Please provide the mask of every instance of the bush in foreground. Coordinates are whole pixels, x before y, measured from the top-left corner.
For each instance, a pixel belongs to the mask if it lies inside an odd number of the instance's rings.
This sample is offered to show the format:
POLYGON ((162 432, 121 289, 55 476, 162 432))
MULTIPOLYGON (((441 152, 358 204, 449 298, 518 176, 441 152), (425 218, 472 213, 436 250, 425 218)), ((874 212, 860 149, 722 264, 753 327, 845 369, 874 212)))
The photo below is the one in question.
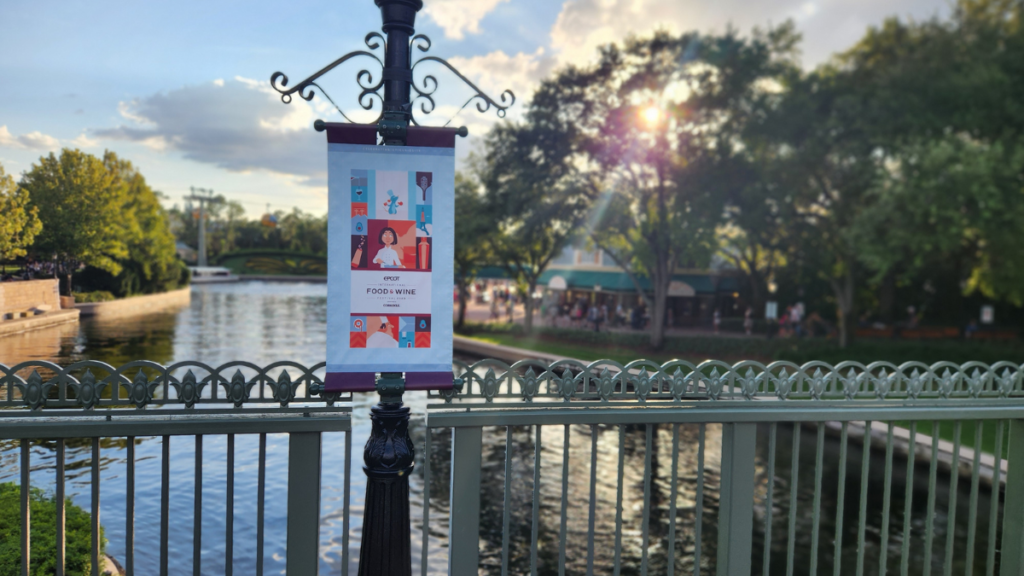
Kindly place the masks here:
MULTIPOLYGON (((34 576, 53 575, 56 571, 56 500, 54 496, 47 496, 43 490, 33 487, 30 492, 31 548, 30 574, 34 576)), ((21 574, 21 540, 20 487, 14 483, 0 483, 0 576, 21 574)), ((91 573, 90 544, 90 514, 67 498, 65 504, 65 532, 66 536, 65 553, 65 572, 68 576, 85 575, 91 573)), ((100 556, 104 554, 106 543, 101 526, 100 543, 100 556)))

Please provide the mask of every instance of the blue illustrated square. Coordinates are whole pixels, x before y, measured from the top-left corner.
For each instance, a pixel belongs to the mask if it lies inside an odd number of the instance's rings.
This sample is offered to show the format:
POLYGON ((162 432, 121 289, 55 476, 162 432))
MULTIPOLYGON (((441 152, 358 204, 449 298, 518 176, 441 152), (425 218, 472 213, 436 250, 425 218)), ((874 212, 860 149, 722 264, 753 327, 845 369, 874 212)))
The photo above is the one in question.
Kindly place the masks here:
POLYGON ((360 317, 351 317, 350 322, 350 332, 366 332, 366 317, 360 317))
POLYGON ((399 318, 399 331, 403 333, 408 332, 415 332, 415 318, 403 316, 399 318))
POLYGON ((357 216, 352 218, 351 227, 351 234, 353 235, 362 236, 367 234, 367 220, 368 220, 366 216, 357 216))
POLYGON ((364 184, 360 186, 354 185, 351 188, 352 192, 351 197, 351 202, 366 203, 369 201, 369 190, 368 186, 364 184))
POLYGON ((363 203, 368 202, 369 196, 369 177, 368 170, 363 170, 353 169, 351 172, 351 191, 352 189, 351 201, 363 203))
POLYGON ((402 331, 400 334, 399 344, 399 348, 415 348, 415 332, 409 332, 402 331))

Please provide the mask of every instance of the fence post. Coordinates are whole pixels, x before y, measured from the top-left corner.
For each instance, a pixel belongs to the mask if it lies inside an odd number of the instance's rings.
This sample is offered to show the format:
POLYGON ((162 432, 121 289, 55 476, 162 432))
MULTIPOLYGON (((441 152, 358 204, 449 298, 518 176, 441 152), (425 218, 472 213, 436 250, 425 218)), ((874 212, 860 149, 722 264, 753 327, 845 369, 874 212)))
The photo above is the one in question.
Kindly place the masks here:
POLYGON ((749 576, 751 572, 754 490, 755 457, 757 425, 750 423, 728 423, 722 425, 722 440, 717 575, 722 576, 749 576))
POLYGON ((1009 420, 1008 470, 1005 485, 1004 514, 1001 548, 1001 576, 1018 576, 1024 573, 1024 420, 1009 420))
POLYGON ((459 427, 454 429, 452 443, 451 482, 451 513, 449 533, 449 576, 474 576, 478 575, 479 553, 480 494, 482 460, 482 427, 459 427))
POLYGON ((287 535, 286 571, 289 576, 316 576, 318 568, 321 447, 321 432, 308 432, 298 433, 292 432, 289 436, 287 535))

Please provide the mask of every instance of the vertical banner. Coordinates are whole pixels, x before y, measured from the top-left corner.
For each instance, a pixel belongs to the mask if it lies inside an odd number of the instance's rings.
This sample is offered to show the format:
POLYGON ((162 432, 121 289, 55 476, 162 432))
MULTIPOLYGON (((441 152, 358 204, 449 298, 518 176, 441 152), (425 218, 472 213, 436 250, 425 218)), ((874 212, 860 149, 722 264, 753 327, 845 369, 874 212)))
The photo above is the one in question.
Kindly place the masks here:
POLYGON ((327 366, 326 391, 374 390, 375 372, 406 372, 406 389, 448 388, 452 387, 452 352, 454 205, 454 134, 429 132, 433 137, 423 138, 423 131, 410 135, 410 144, 419 139, 425 146, 376 146, 375 134, 358 125, 328 124, 328 241, 327 366))

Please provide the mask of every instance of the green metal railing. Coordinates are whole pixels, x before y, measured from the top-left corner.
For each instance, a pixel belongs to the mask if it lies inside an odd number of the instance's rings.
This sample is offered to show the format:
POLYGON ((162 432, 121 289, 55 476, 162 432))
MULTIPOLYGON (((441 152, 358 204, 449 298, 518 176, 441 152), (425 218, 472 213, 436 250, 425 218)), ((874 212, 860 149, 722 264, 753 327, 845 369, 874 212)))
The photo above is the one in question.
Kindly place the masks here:
MULTIPOLYGON (((687 362, 518 362, 510 366, 495 360, 455 364, 463 389, 429 393, 421 464, 422 489, 420 574, 429 574, 446 553, 448 574, 744 574, 954 574, 1021 575, 1024 568, 1024 371, 1015 364, 824 364, 687 362), (450 460, 443 439, 451 433, 450 460)), ((287 573, 317 573, 322 432, 345 433, 343 575, 349 567, 350 395, 314 396, 325 367, 282 362, 263 367, 237 361, 216 367, 190 361, 167 366, 141 360, 118 367, 88 360, 63 367, 43 361, 0 367, 0 438, 20 440, 23 566, 28 566, 29 534, 30 439, 56 439, 57 520, 64 519, 65 442, 73 438, 92 438, 92 510, 100 510, 99 438, 157 436, 161 441, 160 573, 169 574, 171 436, 195 437, 194 561, 203 547, 202 520, 203 436, 227 435, 226 573, 231 573, 235 434, 260 435, 256 573, 262 573, 266 433, 289 433, 287 573)), ((126 569, 134 573, 134 442, 127 442, 126 569)), ((99 574, 98 514, 93 515, 93 574, 99 574)), ((63 523, 58 521, 58 555, 63 552, 63 523)))
POLYGON ((351 445, 349 394, 326 394, 323 399, 310 396, 311 385, 322 385, 324 363, 308 367, 286 361, 263 366, 237 361, 215 367, 197 362, 183 362, 167 366, 148 361, 136 361, 117 367, 95 361, 77 362, 64 367, 49 362, 31 361, 8 367, 0 364, 0 439, 20 440, 21 534, 21 575, 29 575, 31 540, 30 521, 31 441, 56 440, 56 575, 65 574, 65 447, 68 439, 91 438, 91 575, 100 575, 100 438, 127 438, 124 568, 127 574, 135 574, 135 438, 153 436, 161 438, 160 535, 159 544, 159 574, 171 574, 169 515, 173 512, 170 496, 171 436, 193 436, 195 441, 194 480, 193 574, 201 574, 204 435, 227 435, 225 561, 225 574, 232 574, 234 533, 235 435, 244 434, 259 435, 258 486, 253 503, 257 512, 255 574, 263 574, 264 512, 266 479, 267 433, 288 433, 287 572, 316 575, 319 543, 321 442, 323 432, 344 432, 346 454, 343 565, 347 571, 348 498, 351 445))
MULTIPOLYGON (((524 360, 509 366, 493 359, 458 365, 457 375, 464 379, 464 392, 436 392, 426 423, 431 432, 451 427, 449 574, 478 574, 482 551, 493 547, 501 561, 493 573, 566 573, 567 565, 590 574, 606 572, 594 564, 609 565, 611 574, 623 572, 624 532, 639 535, 637 573, 691 573, 752 574, 754 560, 760 560, 762 573, 930 574, 941 563, 942 574, 971 574, 977 564, 990 576, 1024 574, 1024 396, 1021 367, 1013 364, 861 364, 849 362, 840 365, 742 362, 738 364, 636 361, 624 366, 611 361, 545 363, 524 360), (490 440, 505 435, 504 449, 503 503, 484 505, 502 512, 500 547, 479 536, 481 517, 481 463, 486 429, 490 440), (855 544, 844 541, 847 472, 851 435, 862 442, 855 544), (532 498, 527 512, 511 486, 524 471, 512 468, 521 444, 512 440, 524 430, 531 430, 533 457, 532 498), (838 470, 834 477, 836 510, 822 510, 826 435, 832 428, 839 437, 838 470), (811 509, 800 509, 798 491, 804 489, 800 452, 806 427, 815 430, 811 509), (559 498, 544 498, 541 471, 544 451, 553 440, 561 450, 559 498), (642 485, 624 484, 626 437, 643 428, 642 485), (597 462, 617 456, 615 487, 614 520, 597 506, 598 478, 612 473, 597 462), (917 459, 927 460, 928 480, 924 526, 912 526, 917 459), (965 544, 957 538, 958 479, 965 471, 971 480, 965 544), (872 442, 884 446, 883 493, 868 492, 872 442), (586 478, 574 476, 569 453, 590 461, 588 490, 571 506, 569 492, 586 478), (901 541, 893 537, 893 477, 900 473, 904 488, 901 541), (978 551, 978 517, 984 470, 991 490, 984 547, 978 551), (684 447, 689 461, 696 451, 696 470, 680 470, 681 429, 696 427, 697 446, 684 447), (667 532, 652 540, 652 513, 665 514, 651 504, 655 491, 662 502, 668 496, 667 532), (538 519, 552 506, 558 506, 558 535, 548 540, 539 536, 538 519), (586 545, 567 552, 568 526, 584 529, 570 519, 586 514, 586 545), (948 528, 941 556, 933 551, 937 505, 946 515, 948 528), (718 502, 707 502, 708 459, 718 460, 718 502), (953 444, 919 432, 922 421, 938 433, 943 423, 953 422, 953 444), (684 482, 696 508, 687 523, 679 522, 681 491, 684 482), (788 475, 778 461, 782 428, 791 436, 788 475), (712 524, 716 527, 715 557, 709 559, 701 530, 712 524), (894 464, 894 453, 906 426, 907 465, 894 464), (670 455, 671 469, 655 481, 652 460, 670 455), (993 453, 983 457, 982 430, 996 429, 993 453), (622 502, 631 490, 642 513, 628 518, 622 502), (960 436, 967 422, 974 431, 974 450, 964 450, 960 436), (868 517, 881 508, 881 532, 867 535, 868 517), (942 509, 937 486, 940 467, 950 480, 942 509), (794 549, 809 531, 809 557, 799 557, 794 549), (923 550, 911 549, 914 530, 925 532, 923 550), (619 442, 599 448, 601 435, 616 431, 619 442), (515 564, 512 552, 529 545, 529 558, 515 564), (1005 488, 1001 545, 999 542, 1000 487, 1005 488), (1009 467, 1004 465, 1003 444, 1009 430, 1009 467), (589 453, 572 438, 589 436, 589 453), (876 551, 873 566, 866 563, 867 549, 876 551), (876 438, 877 423, 884 423, 884 440, 876 438), (708 519, 707 508, 718 505, 717 518, 708 519), (561 428, 561 446, 549 430, 561 428), (707 443, 713 428, 718 446, 707 443), (595 534, 610 546, 595 545, 595 534)), ((423 526, 429 526, 429 502, 424 508, 423 526)), ((428 469, 424 494, 431 495, 428 469)))

